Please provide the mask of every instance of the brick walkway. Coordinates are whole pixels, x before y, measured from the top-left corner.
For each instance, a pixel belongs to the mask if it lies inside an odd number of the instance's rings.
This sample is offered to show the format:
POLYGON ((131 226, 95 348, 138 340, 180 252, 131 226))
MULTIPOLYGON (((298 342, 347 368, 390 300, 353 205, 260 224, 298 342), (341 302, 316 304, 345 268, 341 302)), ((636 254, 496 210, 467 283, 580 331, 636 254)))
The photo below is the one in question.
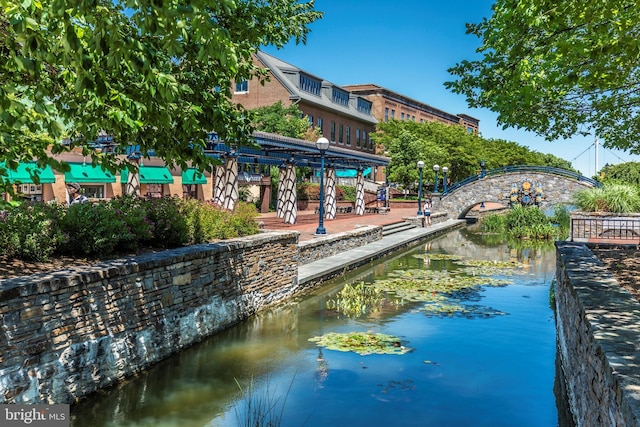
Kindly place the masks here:
MULTIPOLYGON (((403 208, 399 209, 393 208, 386 214, 377 214, 369 213, 359 216, 352 213, 347 214, 345 213, 337 214, 336 219, 332 220, 324 220, 324 226, 328 234, 333 234, 351 230, 362 225, 373 225, 382 226, 399 222, 402 222, 404 218, 415 217, 417 213, 417 205, 415 209, 411 209, 403 208)), ((319 216, 312 211, 300 211, 297 216, 297 220, 296 224, 285 224, 282 218, 277 218, 275 212, 271 212, 259 215, 258 220, 264 223, 264 229, 271 230, 291 230, 300 232, 300 241, 313 239, 319 222, 319 216)))

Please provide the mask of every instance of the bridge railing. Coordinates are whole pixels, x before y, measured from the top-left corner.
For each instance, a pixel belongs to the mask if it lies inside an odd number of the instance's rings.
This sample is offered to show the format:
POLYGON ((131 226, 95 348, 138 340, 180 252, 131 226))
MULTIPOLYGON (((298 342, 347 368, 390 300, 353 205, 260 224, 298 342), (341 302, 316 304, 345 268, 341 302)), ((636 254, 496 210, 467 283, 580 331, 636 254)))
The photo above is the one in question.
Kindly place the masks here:
POLYGON ((571 217, 570 233, 571 241, 586 242, 616 242, 634 244, 640 243, 640 218, 613 218, 609 217, 577 218, 571 217))
POLYGON ((441 193, 440 198, 455 191, 461 187, 489 176, 501 175, 511 173, 536 172, 562 176, 571 179, 584 182, 595 187, 600 187, 601 185, 598 181, 581 175, 575 172, 559 168, 543 166, 529 165, 521 165, 517 166, 508 166, 486 170, 478 174, 466 178, 448 187, 446 191, 441 193))

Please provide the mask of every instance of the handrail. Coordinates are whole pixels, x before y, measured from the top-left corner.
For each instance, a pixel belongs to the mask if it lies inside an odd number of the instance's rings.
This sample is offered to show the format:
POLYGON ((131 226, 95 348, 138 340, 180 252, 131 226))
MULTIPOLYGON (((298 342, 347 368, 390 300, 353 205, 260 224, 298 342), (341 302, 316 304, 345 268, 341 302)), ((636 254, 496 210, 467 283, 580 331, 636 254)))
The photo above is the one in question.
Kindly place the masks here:
POLYGON ((517 166, 508 166, 487 170, 482 173, 470 176, 448 187, 447 190, 441 193, 440 197, 447 195, 466 185, 484 178, 488 176, 492 176, 501 175, 509 173, 534 172, 544 173, 561 176, 590 184, 595 187, 600 187, 601 183, 593 179, 568 170, 554 167, 531 165, 519 165, 517 166))

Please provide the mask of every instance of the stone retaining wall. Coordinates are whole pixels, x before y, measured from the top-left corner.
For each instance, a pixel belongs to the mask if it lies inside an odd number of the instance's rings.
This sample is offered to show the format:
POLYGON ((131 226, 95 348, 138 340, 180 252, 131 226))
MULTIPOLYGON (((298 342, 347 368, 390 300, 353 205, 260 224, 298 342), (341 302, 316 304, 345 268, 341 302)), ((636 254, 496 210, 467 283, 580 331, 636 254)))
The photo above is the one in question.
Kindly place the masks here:
POLYGON ((297 280, 297 232, 272 232, 218 243, 199 245, 97 264, 87 268, 76 268, 47 274, 0 281, 0 403, 29 403, 38 404, 71 403, 86 395, 123 379, 210 335, 229 327, 265 307, 290 297, 299 291, 297 280))
POLYGON ((570 408, 577 426, 640 426, 640 313, 640 304, 631 294, 621 287, 611 274, 584 244, 568 242, 557 242, 557 262, 555 291, 557 336, 560 361, 565 379, 570 408))
POLYGON ((363 226, 351 231, 316 237, 312 240, 301 241, 298 245, 299 253, 298 261, 300 265, 306 264, 352 249, 380 240, 382 237, 382 227, 376 226, 363 226))

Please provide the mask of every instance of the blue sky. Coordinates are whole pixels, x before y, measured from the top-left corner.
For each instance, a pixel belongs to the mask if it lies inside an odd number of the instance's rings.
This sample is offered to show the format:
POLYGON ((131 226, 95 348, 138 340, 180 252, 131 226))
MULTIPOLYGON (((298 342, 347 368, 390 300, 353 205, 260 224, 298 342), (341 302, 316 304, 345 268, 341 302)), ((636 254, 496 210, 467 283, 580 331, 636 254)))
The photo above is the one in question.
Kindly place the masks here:
MULTIPOLYGON (((481 41, 474 36, 465 34, 465 23, 477 23, 490 16, 493 0, 407 0, 400 2, 381 0, 316 0, 316 9, 325 13, 322 19, 312 24, 306 45, 289 44, 279 51, 271 46, 263 50, 306 71, 339 85, 373 83, 453 114, 466 113, 480 120, 480 131, 484 138, 498 138, 516 142, 536 151, 552 154, 570 161, 574 167, 589 177, 596 173, 596 151, 593 145, 596 138, 590 136, 550 142, 531 133, 511 128, 504 130, 496 124, 496 114, 488 110, 469 109, 463 96, 454 94, 444 87, 444 82, 454 79, 446 70, 462 60, 478 58, 475 52, 481 41)), ((623 152, 604 149, 600 140, 598 152, 598 170, 607 163, 614 164, 629 161, 640 161, 640 157, 623 152)))

